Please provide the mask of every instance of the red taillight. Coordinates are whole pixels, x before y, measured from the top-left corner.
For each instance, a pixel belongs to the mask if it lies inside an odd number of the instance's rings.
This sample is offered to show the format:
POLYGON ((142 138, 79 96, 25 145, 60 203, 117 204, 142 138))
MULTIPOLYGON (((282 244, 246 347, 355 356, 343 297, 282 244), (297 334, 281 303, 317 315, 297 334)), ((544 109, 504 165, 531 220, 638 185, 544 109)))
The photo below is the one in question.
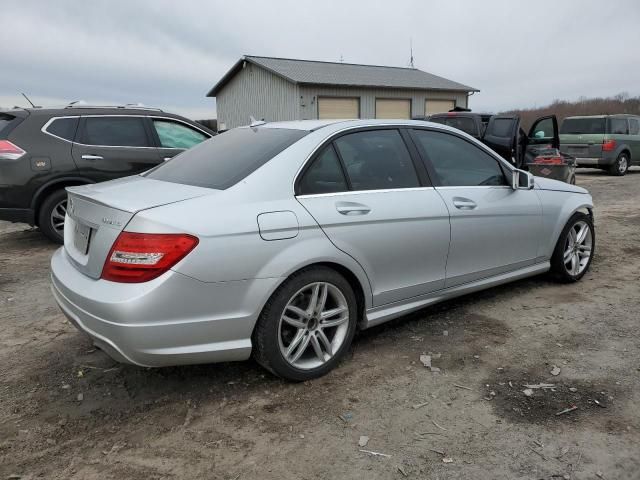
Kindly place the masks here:
POLYGON ((152 280, 168 270, 183 258, 197 246, 198 238, 185 234, 152 234, 121 232, 110 251, 103 268, 101 278, 109 281, 125 283, 139 283, 152 280))
POLYGON ((602 144, 602 151, 606 151, 607 152, 615 150, 616 146, 616 141, 614 140, 604 140, 602 144))
POLYGON ((22 149, 11 142, 7 140, 0 140, 0 159, 10 160, 14 160, 18 159, 23 156, 26 152, 22 149))
POLYGON ((538 156, 534 158, 533 162, 534 164, 543 165, 560 165, 564 163, 564 161, 562 157, 558 156, 538 156))

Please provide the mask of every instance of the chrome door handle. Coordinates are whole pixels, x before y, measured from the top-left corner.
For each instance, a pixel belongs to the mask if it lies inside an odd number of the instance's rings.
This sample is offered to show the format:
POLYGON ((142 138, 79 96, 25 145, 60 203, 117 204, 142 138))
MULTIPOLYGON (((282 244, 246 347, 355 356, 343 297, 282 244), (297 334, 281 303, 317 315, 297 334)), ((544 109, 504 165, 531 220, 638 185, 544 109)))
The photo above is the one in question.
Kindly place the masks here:
POLYGON ((371 211, 370 207, 359 203, 351 202, 336 202, 336 209, 340 214, 345 215, 363 215, 367 214, 371 211))
POLYGON ((103 160, 103 157, 98 155, 85 154, 80 158, 87 160, 103 160))
POLYGON ((455 207, 461 210, 472 210, 476 208, 477 204, 471 200, 463 198, 453 198, 453 203, 455 207))
POLYGON ((164 159, 163 159, 165 162, 170 160, 172 157, 164 157, 164 159))

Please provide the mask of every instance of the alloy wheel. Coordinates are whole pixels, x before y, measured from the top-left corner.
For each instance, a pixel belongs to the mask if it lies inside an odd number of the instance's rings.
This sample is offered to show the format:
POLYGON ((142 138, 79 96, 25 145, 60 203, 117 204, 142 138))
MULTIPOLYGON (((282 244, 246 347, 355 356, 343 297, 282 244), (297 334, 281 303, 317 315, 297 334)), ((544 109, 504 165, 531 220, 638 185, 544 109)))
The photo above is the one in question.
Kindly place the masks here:
POLYGON ((278 327, 278 339, 281 354, 287 363, 299 369, 306 370, 317 368, 329 361, 338 351, 343 344, 347 336, 349 325, 349 310, 347 301, 343 293, 335 285, 325 282, 315 282, 303 287, 290 298, 281 315, 278 327))
POLYGON ((591 256, 593 244, 593 237, 591 229, 588 223, 582 220, 577 222, 570 228, 566 238, 563 259, 565 267, 570 275, 576 276, 582 273, 588 265, 591 256))
POLYGON ((64 229, 64 224, 67 208, 67 199, 64 199, 55 205, 51 212, 50 219, 51 225, 54 231, 62 236, 64 229))
POLYGON ((627 170, 628 166, 628 162, 626 156, 623 155, 622 154, 618 160, 618 169, 619 173, 624 174, 627 170))

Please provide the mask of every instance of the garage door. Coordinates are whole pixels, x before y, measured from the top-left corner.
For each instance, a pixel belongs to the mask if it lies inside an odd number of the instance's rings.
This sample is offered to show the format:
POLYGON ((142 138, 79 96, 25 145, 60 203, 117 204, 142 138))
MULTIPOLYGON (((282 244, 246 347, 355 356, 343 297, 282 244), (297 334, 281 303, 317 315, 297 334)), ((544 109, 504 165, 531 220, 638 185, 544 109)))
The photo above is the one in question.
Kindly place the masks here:
POLYGON ((352 119, 359 118, 359 98, 343 98, 321 97, 318 101, 318 119, 352 119))
POLYGON ((376 99, 376 118, 387 119, 410 119, 411 115, 411 101, 408 99, 376 99))
POLYGON ((452 100, 426 100, 425 105, 425 109, 426 115, 430 115, 438 113, 443 113, 447 112, 455 107, 455 102, 452 100))

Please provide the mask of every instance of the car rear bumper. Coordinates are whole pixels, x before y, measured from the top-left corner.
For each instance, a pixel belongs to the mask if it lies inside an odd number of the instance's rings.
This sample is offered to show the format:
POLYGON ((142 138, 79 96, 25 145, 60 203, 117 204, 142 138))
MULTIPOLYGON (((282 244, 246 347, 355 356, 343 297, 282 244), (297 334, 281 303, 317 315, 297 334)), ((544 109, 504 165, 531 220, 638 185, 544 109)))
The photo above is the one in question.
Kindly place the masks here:
POLYGON ((0 208, 0 220, 18 223, 26 223, 32 225, 34 224, 34 211, 30 209, 10 208, 0 208))
POLYGON ((51 263, 52 292, 63 313, 81 331, 89 335, 96 344, 117 361, 151 367, 244 360, 251 355, 251 334, 262 307, 279 282, 277 278, 211 283, 205 283, 179 273, 171 271, 149 282, 138 284, 124 284, 92 279, 74 268, 62 247, 53 255, 51 263))

